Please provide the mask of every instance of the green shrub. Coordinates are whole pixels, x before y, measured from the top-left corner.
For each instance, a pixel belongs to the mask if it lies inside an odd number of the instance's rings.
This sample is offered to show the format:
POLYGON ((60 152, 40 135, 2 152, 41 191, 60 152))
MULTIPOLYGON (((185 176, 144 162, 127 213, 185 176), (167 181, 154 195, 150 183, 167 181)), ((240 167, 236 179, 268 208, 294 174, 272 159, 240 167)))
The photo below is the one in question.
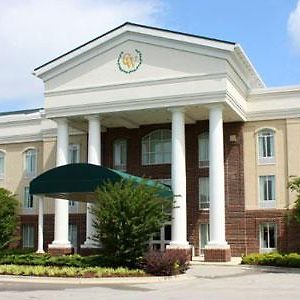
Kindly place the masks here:
POLYGON ((142 262, 142 268, 148 273, 157 276, 166 276, 182 274, 186 272, 189 267, 189 256, 186 251, 178 250, 170 250, 165 252, 155 251, 151 251, 146 254, 142 262))
POLYGON ((282 254, 275 252, 271 253, 261 254, 256 253, 252 254, 242 257, 242 264, 257 265, 277 266, 286 267, 294 267, 299 268, 300 266, 300 254, 295 253, 283 254, 282 254))
POLYGON ((94 215, 94 226, 96 234, 93 239, 103 245, 101 251, 120 265, 129 266, 135 266, 138 260, 148 249, 148 243, 153 233, 157 232, 161 227, 169 218, 168 212, 172 206, 172 200, 161 196, 160 195, 158 186, 149 186, 142 182, 138 185, 133 181, 127 180, 114 183, 108 183, 96 191, 97 198, 92 211, 94 215))
POLYGON ((9 243, 15 241, 14 234, 16 229, 18 216, 18 208, 19 204, 17 200, 13 194, 9 191, 3 188, 0 188, 0 249, 4 249, 4 248, 8 247, 9 243))
POLYGON ((115 268, 117 269, 109 268, 91 267, 87 268, 65 267, 36 266, 12 265, 0 265, 0 274, 7 275, 19 275, 32 276, 67 277, 117 277, 140 276, 145 276, 145 272, 138 269, 132 270, 125 268, 115 268))

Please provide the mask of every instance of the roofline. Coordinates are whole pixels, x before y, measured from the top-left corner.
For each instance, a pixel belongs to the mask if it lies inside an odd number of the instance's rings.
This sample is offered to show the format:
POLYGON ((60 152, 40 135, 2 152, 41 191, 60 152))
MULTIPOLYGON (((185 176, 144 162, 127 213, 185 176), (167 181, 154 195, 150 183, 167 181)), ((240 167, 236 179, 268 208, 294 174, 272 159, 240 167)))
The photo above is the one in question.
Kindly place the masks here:
POLYGON ((14 115, 19 114, 28 114, 32 113, 39 112, 42 110, 44 110, 44 108, 37 108, 35 109, 27 109, 14 111, 0 112, 0 116, 14 115))
POLYGON ((230 41, 213 38, 206 37, 204 36, 187 33, 183 32, 166 29, 161 28, 157 27, 134 23, 128 22, 126 22, 121 25, 109 31, 108 31, 101 35, 65 53, 41 65, 34 69, 34 72, 58 60, 67 55, 72 53, 89 44, 97 40, 102 38, 107 35, 119 29, 128 25, 134 26, 147 29, 156 30, 164 32, 182 35, 192 37, 218 42, 224 43, 232 45, 236 45, 236 43, 230 41))

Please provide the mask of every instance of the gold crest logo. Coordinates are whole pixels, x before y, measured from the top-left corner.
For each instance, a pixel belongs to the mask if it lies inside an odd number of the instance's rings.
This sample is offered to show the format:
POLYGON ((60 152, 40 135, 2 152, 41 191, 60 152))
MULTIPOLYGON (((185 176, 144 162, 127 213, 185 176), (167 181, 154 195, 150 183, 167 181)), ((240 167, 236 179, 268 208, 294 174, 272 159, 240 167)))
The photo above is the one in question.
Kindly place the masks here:
POLYGON ((142 54, 139 50, 135 49, 133 53, 131 52, 126 52, 122 51, 119 55, 117 62, 120 71, 121 71, 128 74, 133 72, 137 70, 140 66, 142 62, 142 54))

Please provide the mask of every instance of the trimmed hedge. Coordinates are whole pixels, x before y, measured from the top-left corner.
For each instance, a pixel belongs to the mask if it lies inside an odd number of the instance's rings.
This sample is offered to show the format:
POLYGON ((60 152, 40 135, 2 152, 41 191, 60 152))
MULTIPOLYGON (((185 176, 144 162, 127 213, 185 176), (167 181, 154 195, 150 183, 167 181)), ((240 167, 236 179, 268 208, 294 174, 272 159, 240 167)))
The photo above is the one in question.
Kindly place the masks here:
POLYGON ((146 275, 144 271, 138 269, 132 270, 125 268, 115 268, 117 269, 110 268, 90 267, 86 268, 68 267, 39 266, 17 265, 0 265, 0 274, 5 275, 12 275, 35 276, 63 277, 83 277, 87 278, 96 277, 140 277, 146 275))
POLYGON ((271 253, 261 254, 256 253, 252 254, 242 257, 242 264, 257 265, 275 266, 286 267, 300 268, 300 254, 295 253, 283 254, 282 254, 275 252, 271 253))
POLYGON ((112 257, 108 257, 100 255, 86 256, 75 255, 63 256, 52 256, 48 254, 38 254, 34 253, 24 254, 20 254, 0 253, 0 265, 20 265, 41 266, 74 267, 111 267, 115 268, 118 267, 126 267, 126 265, 122 265, 112 257))

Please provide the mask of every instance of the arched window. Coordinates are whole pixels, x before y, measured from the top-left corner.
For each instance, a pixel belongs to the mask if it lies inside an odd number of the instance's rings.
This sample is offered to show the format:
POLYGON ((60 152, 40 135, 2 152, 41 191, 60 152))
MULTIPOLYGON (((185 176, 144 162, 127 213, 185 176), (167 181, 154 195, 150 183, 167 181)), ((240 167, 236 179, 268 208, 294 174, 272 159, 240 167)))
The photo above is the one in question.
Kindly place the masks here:
POLYGON ((124 139, 117 139, 119 140, 115 140, 113 144, 113 166, 114 168, 122 171, 126 171, 127 167, 127 141, 124 139))
POLYGON ((275 161, 275 156, 274 135, 274 130, 270 129, 263 129, 258 132, 258 157, 259 163, 263 164, 268 163, 274 163, 275 161))
POLYGON ((209 165, 209 136, 208 132, 203 132, 205 133, 200 134, 198 138, 198 145, 199 167, 208 167, 209 165))
POLYGON ((25 176, 31 178, 31 177, 35 177, 37 173, 37 150, 35 149, 29 149, 24 152, 24 166, 25 176))
POLYGON ((4 178, 5 168, 5 152, 4 152, 0 150, 0 179, 3 179, 4 178))
POLYGON ((167 129, 162 129, 154 131, 147 135, 143 137, 142 142, 142 164, 145 165, 162 164, 166 164, 171 163, 171 130, 167 129))

